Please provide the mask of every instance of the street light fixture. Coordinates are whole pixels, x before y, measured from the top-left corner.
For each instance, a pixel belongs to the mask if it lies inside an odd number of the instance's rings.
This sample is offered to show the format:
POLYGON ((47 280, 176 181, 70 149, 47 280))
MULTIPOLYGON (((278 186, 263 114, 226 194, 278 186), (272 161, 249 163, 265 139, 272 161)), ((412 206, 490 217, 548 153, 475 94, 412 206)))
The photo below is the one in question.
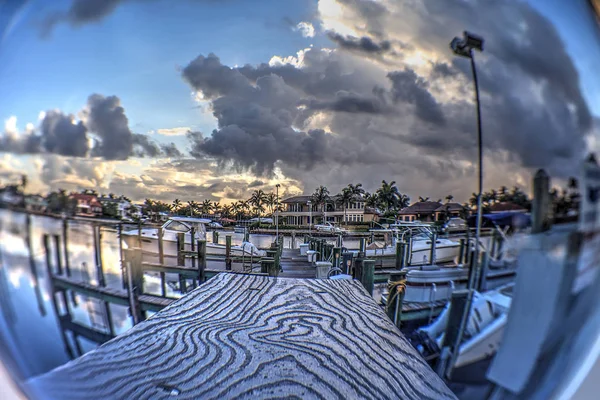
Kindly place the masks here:
POLYGON ((482 202, 483 180, 483 165, 482 132, 480 102, 479 89, 473 50, 483 51, 484 39, 477 35, 464 31, 462 38, 456 37, 450 42, 450 47, 456 55, 470 59, 475 91, 478 137, 478 180, 477 213, 475 247, 473 265, 474 270, 468 283, 470 292, 455 344, 455 348, 448 366, 448 374, 450 374, 454 363, 458 355, 458 351, 466 325, 472 305, 473 297, 473 291, 477 282, 480 269, 479 260, 479 248, 480 234, 482 219, 482 202))
POLYGON ((311 200, 308 200, 307 203, 307 205, 309 209, 309 234, 311 234, 312 226, 312 204, 311 200))
POLYGON ((275 211, 276 219, 276 238, 278 238, 279 237, 278 232, 278 226, 279 220, 278 216, 279 208, 279 197, 278 192, 280 185, 281 184, 277 184, 275 185, 276 189, 276 207, 275 211))

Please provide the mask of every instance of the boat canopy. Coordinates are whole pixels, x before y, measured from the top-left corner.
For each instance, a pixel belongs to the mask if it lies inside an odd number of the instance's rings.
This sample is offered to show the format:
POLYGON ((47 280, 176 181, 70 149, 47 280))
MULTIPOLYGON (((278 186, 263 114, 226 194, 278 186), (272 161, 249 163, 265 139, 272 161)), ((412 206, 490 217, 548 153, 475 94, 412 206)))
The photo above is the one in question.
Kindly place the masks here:
MULTIPOLYGON (((482 215, 482 227, 492 227, 497 226, 501 228, 508 227, 515 229, 521 229, 531 225, 531 217, 528 213, 512 212, 499 212, 501 213, 487 214, 482 215)), ((467 222, 470 227, 476 227, 477 215, 473 215, 469 217, 467 222)))
POLYGON ((163 224, 162 228, 166 230, 186 233, 190 232, 192 227, 197 234, 201 234, 206 232, 205 225, 213 221, 207 219, 188 217, 172 217, 163 224))

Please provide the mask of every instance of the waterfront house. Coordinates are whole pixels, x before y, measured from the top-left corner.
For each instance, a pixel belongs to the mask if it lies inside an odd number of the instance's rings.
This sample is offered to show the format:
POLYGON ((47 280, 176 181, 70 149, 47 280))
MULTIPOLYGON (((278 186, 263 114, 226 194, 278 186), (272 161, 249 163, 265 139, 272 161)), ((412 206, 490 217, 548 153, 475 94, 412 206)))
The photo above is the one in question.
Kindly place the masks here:
POLYGON ((75 214, 78 216, 85 216, 89 217, 100 216, 102 215, 102 204, 98 200, 97 196, 92 194, 73 193, 68 197, 76 201, 76 209, 75 214))
POLYGON ((44 197, 35 193, 34 195, 28 195, 24 197, 25 208, 27 211, 40 212, 46 212, 48 205, 48 203, 44 197))
POLYGON ((379 220, 379 214, 377 210, 366 207, 365 200, 362 196, 357 196, 345 205, 338 203, 338 196, 332 196, 327 202, 325 207, 312 203, 310 209, 308 203, 312 196, 295 196, 282 200, 283 210, 279 214, 286 225, 305 226, 310 224, 310 218, 312 215, 312 225, 324 221, 340 224, 352 224, 375 221, 379 220))
POLYGON ((435 201, 420 201, 413 204, 409 206, 404 208, 398 212, 398 221, 409 222, 417 221, 426 222, 433 222, 437 220, 437 216, 436 212, 442 205, 442 203, 435 201))
POLYGON ((103 196, 98 198, 98 200, 101 204, 104 207, 110 204, 116 204, 116 217, 121 218, 125 218, 129 213, 132 206, 131 202, 123 197, 124 196, 118 197, 103 196))
POLYGON ((3 205, 11 207, 18 207, 23 205, 24 196, 16 185, 10 185, 0 189, 0 205, 3 205))
POLYGON ((449 203, 451 202, 443 204, 435 210, 435 221, 444 221, 450 218, 466 218, 465 212, 467 211, 465 207, 459 203, 449 203))

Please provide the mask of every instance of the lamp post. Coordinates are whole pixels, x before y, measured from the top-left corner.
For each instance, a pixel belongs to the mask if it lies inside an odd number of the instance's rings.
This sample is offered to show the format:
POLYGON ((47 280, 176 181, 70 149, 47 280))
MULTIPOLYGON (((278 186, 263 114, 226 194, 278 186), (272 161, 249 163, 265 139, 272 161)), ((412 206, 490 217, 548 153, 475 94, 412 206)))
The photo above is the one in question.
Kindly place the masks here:
POLYGON ((307 203, 307 205, 309 209, 309 234, 311 234, 312 226, 312 204, 311 200, 308 200, 307 203))
MULTIPOLYGON (((475 91, 476 104, 478 143, 478 184, 477 207, 476 235, 475 240, 475 258, 474 267, 478 270, 479 245, 481 224, 482 220, 482 202, 483 180, 483 164, 482 133, 479 89, 473 50, 483 51, 483 38, 465 31, 462 38, 456 37, 450 42, 450 47, 456 55, 468 58, 470 59, 475 91)), ((475 284, 475 274, 471 274, 472 279, 469 283, 469 289, 473 288, 475 284)))
POLYGON ((451 375, 454 363, 456 362, 464 333, 472 306, 475 286, 478 281, 478 277, 480 269, 479 256, 479 246, 482 217, 483 166, 482 131, 479 89, 473 50, 483 51, 483 38, 465 31, 462 38, 456 37, 450 42, 450 47, 456 55, 470 59, 475 91, 478 141, 478 180, 477 213, 474 257, 472 265, 475 270, 471 274, 471 278, 468 284, 469 293, 466 304, 460 324, 455 343, 453 343, 454 349, 451 355, 447 371, 447 376, 451 375))
POLYGON ((276 206, 275 210, 276 222, 276 238, 278 238, 278 225, 279 221, 278 217, 279 205, 279 199, 278 192, 280 185, 281 184, 277 184, 275 185, 276 189, 276 206))

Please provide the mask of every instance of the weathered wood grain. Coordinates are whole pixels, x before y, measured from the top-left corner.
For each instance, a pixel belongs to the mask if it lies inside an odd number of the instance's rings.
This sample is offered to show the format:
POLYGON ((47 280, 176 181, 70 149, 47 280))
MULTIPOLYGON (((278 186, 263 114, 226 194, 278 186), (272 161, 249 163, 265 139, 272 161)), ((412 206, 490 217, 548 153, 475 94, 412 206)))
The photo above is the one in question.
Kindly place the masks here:
POLYGON ((310 398, 439 399, 455 397, 415 351, 357 281, 339 280, 306 280, 230 274, 220 274, 131 330, 80 358, 27 382, 32 392, 45 398, 68 399, 140 399, 175 398, 179 399, 274 398, 310 398))

